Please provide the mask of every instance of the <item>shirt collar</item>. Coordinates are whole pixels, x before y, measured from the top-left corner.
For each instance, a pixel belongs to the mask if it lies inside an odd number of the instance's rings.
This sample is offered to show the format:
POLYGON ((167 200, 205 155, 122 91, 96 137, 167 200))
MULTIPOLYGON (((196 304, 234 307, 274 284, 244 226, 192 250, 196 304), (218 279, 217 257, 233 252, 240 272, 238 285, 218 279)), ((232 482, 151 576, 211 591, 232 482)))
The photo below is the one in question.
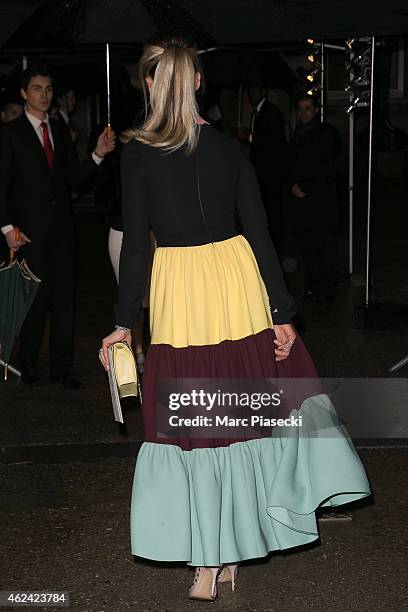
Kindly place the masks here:
POLYGON ((42 122, 44 121, 49 127, 49 117, 47 113, 45 120, 41 120, 36 117, 30 113, 26 110, 25 113, 27 118, 33 126, 35 129, 39 128, 42 122))
POLYGON ((70 119, 68 114, 64 109, 60 108, 59 111, 60 114, 64 120, 67 125, 69 125, 70 119))

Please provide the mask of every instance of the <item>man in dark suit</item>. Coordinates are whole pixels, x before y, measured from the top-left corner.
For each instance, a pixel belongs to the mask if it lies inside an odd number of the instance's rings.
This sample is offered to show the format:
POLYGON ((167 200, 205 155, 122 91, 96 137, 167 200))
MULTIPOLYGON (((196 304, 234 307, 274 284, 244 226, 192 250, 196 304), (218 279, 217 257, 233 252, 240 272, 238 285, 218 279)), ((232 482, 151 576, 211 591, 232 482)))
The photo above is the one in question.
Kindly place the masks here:
POLYGON ((289 168, 287 182, 288 210, 294 232, 297 236, 302 254, 305 282, 305 296, 310 301, 333 301, 335 297, 335 289, 338 276, 337 263, 337 232, 339 221, 336 181, 336 163, 342 144, 341 139, 336 129, 329 124, 320 121, 318 100, 306 94, 300 97, 297 102, 297 111, 298 125, 289 149, 289 168))
POLYGON ((254 86, 248 89, 249 98, 253 109, 250 137, 251 147, 250 159, 254 166, 267 215, 270 234, 278 253, 281 249, 283 236, 283 224, 282 199, 287 160, 287 145, 284 118, 277 105, 267 100, 265 87, 254 86))
POLYGON ((107 153, 113 150, 115 145, 114 136, 103 133, 99 136, 95 150, 91 158, 79 163, 75 155, 69 132, 64 123, 50 119, 47 114, 53 99, 52 77, 46 67, 31 67, 22 74, 21 94, 26 104, 25 111, 21 117, 3 126, 0 138, 0 226, 9 247, 26 259, 33 273, 41 279, 39 291, 23 325, 20 346, 20 364, 23 382, 33 385, 39 384, 37 361, 49 307, 51 312, 50 325, 50 370, 51 380, 72 389, 78 389, 81 385, 72 374, 73 357, 75 272, 74 267, 74 229, 70 195, 70 189, 96 175, 98 165, 107 153), (20 238, 16 235, 15 226, 21 230, 20 238))

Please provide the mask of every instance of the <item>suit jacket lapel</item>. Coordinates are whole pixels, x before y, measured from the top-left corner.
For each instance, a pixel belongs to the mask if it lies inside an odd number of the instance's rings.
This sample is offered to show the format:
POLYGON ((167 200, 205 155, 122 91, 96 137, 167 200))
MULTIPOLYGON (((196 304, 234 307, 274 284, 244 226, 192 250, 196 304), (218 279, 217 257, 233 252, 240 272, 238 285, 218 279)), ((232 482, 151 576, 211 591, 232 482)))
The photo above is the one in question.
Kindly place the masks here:
POLYGON ((50 120, 51 127, 54 146, 54 169, 56 169, 59 164, 61 158, 62 144, 60 126, 58 125, 58 121, 50 120))

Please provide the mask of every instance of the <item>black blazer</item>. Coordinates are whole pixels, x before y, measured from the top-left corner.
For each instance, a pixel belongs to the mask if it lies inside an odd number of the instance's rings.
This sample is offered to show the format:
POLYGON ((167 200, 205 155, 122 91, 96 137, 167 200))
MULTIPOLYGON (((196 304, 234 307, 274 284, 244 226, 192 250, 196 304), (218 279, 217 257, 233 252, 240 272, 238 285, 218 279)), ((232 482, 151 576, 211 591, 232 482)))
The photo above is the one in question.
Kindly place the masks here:
POLYGON ((21 117, 3 126, 0 132, 0 227, 10 224, 17 226, 34 242, 41 242, 48 238, 53 228, 60 228, 65 238, 71 238, 73 231, 73 222, 70 195, 70 188, 78 186, 82 182, 95 175, 97 171, 97 164, 90 159, 80 163, 77 159, 68 129, 62 122, 50 119, 55 155, 54 169, 50 171, 44 150, 34 129, 24 113, 21 117))
POLYGON ((306 228, 309 224, 328 223, 334 228, 338 227, 339 219, 336 178, 337 161, 342 145, 340 135, 334 127, 326 123, 322 123, 316 118, 308 129, 297 132, 290 143, 289 152, 289 163, 287 181, 288 205, 290 210, 297 216, 299 224, 306 228), (297 183, 307 197, 303 198, 297 198, 291 195, 291 188, 297 183))
POLYGON ((253 250, 270 299, 271 310, 278 309, 272 316, 276 323, 289 323, 296 310, 295 303, 286 288, 278 258, 268 231, 266 215, 252 164, 242 155, 238 142, 227 137, 208 125, 203 125, 200 129, 199 141, 195 152, 188 156, 180 149, 170 153, 133 140, 124 146, 121 166, 122 180, 123 238, 120 262, 119 302, 116 312, 116 323, 130 328, 137 319, 144 296, 150 259, 150 229, 152 229, 159 246, 184 246, 206 244, 227 239, 242 233, 247 239, 253 250))
POLYGON ((250 158, 255 167, 258 177, 273 179, 273 177, 285 175, 287 160, 287 144, 285 130, 284 118, 278 106, 266 99, 257 115, 254 122, 250 158))

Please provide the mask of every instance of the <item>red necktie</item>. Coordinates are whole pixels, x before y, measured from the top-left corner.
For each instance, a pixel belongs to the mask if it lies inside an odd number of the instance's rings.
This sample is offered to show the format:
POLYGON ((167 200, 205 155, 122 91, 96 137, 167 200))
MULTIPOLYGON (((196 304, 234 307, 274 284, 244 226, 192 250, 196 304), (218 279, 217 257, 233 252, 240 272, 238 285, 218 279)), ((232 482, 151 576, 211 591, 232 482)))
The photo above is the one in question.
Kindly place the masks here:
POLYGON ((51 143, 48 126, 46 122, 42 122, 40 125, 42 129, 43 135, 43 141, 44 149, 50 169, 53 169, 54 163, 54 151, 51 143))

